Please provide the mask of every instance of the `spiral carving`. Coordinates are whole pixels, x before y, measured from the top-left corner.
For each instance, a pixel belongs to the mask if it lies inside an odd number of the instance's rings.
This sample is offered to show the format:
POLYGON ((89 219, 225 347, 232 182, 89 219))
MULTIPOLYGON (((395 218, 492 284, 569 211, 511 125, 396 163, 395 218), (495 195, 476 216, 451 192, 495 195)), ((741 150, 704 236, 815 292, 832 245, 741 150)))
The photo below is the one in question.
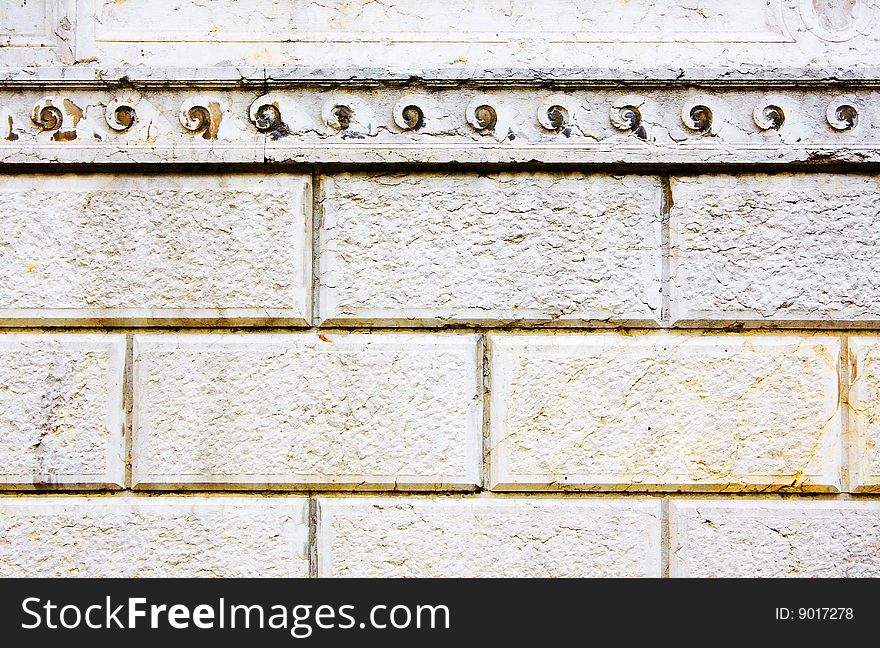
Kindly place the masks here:
POLYGON ((499 141, 512 140, 517 136, 511 129, 510 114, 506 111, 499 110, 495 103, 495 97, 488 95, 479 95, 472 98, 465 109, 465 115, 468 125, 482 135, 490 135, 499 141))
POLYGON ((543 128, 554 133, 560 134, 566 137, 570 137, 576 124, 580 106, 579 101, 576 97, 564 94, 554 94, 543 99, 537 106, 537 120, 543 128))
POLYGON ((251 122, 260 133, 268 133, 272 139, 279 139, 292 133, 286 120, 292 120, 296 124, 298 115, 296 108, 289 98, 282 93, 270 93, 259 97, 251 103, 248 113, 251 122))
POLYGON ((210 123, 210 114, 207 108, 203 106, 194 106, 185 111, 185 118, 181 123, 188 131, 198 132, 207 128, 210 123))
POLYGON ((258 131, 264 132, 273 131, 279 128, 283 123, 280 110, 277 105, 270 104, 266 104, 258 107, 254 114, 253 122, 258 131))
POLYGON ((492 131, 495 127, 498 119, 496 110, 491 106, 487 104, 483 104, 476 107, 474 111, 474 115, 475 121, 479 129, 492 131))
POLYGON ((51 131, 59 129, 62 126, 64 118, 60 109, 50 104, 37 105, 32 116, 32 120, 42 131, 51 131))
POLYGON ((858 125, 860 116, 859 111, 855 103, 847 100, 831 102, 826 111, 826 118, 830 126, 834 129, 840 131, 846 131, 855 129, 858 125))
POLYGON ((219 102, 205 99, 198 99, 182 106, 179 115, 179 120, 184 129, 196 134, 201 134, 204 139, 216 139, 223 116, 219 102))
POLYGON ((342 139, 362 139, 375 136, 378 132, 378 124, 370 105, 360 98, 349 93, 342 93, 338 95, 329 97, 321 107, 321 119, 325 125, 339 133, 342 139))
POLYGON ((712 134, 713 123, 715 118, 713 111, 710 107, 702 103, 691 106, 688 110, 687 105, 682 112, 682 121, 687 128, 698 132, 704 135, 712 134))
POLYGON ((85 118, 85 111, 67 97, 45 97, 34 105, 31 115, 32 122, 42 131, 51 132, 51 142, 69 142, 77 139, 79 135, 78 124, 85 118))
POLYGON ((786 118, 783 108, 775 104, 771 104, 764 106, 759 106, 754 109, 753 115, 753 119, 756 125, 762 130, 780 130, 784 124, 786 118))
POLYGON ((115 123, 112 127, 122 131, 129 129, 136 122, 136 112, 132 106, 120 106, 114 111, 115 123))
POLYGON ((407 129, 412 130, 420 130, 424 125, 424 112, 418 105, 410 104, 403 108, 401 112, 401 118, 407 129))
POLYGON ((615 129, 625 133, 629 133, 641 140, 645 141, 649 139, 648 124, 645 123, 644 110, 655 112, 650 106, 654 105, 646 98, 638 95, 621 96, 612 103, 609 109, 609 121, 615 129))
POLYGON ((105 114, 105 118, 110 128, 118 132, 124 132, 130 129, 134 125, 137 120, 137 113, 134 106, 131 103, 114 100, 107 107, 105 114))
POLYGON ((441 125, 439 114, 439 107, 435 99, 430 94, 407 94, 400 97, 393 107, 392 115, 395 125, 403 131, 419 131, 428 128, 429 114, 431 122, 429 131, 434 132, 437 127, 441 125))
POLYGON ((558 104, 554 104, 547 109, 547 119, 552 130, 561 131, 569 125, 570 121, 570 116, 567 108, 558 104))
POLYGON ((639 128, 642 122, 642 117, 640 109, 636 106, 632 105, 626 105, 618 107, 612 107, 610 114, 610 120, 612 124, 617 130, 624 131, 634 131, 639 128))
POLYGON ((354 111, 349 105, 336 105, 331 112, 333 118, 330 124, 339 130, 345 130, 350 127, 354 116, 354 111))

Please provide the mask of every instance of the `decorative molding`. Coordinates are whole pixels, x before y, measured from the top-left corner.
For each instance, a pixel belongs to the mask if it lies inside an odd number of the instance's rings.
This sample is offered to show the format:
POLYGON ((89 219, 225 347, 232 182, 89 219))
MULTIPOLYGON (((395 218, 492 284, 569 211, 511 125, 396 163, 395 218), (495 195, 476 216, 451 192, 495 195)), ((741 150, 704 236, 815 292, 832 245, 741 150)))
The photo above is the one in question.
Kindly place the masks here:
POLYGON ((587 86, 564 93, 526 87, 476 92, 467 87, 431 90, 418 86, 409 91, 390 87, 379 93, 370 88, 305 86, 256 95, 251 89, 215 90, 208 94, 173 87, 153 90, 75 90, 55 95, 23 90, 0 90, 0 162, 56 162, 149 161, 324 162, 519 161, 582 163, 613 161, 639 162, 752 163, 862 161, 880 156, 880 132, 868 107, 880 103, 880 90, 831 87, 769 93, 755 90, 680 89, 659 84, 640 94, 587 86))
POLYGON ((259 91, 290 91, 302 88, 366 89, 408 88, 418 85, 429 89, 472 88, 488 89, 545 88, 549 85, 572 90, 638 88, 661 90, 696 86, 716 90, 787 88, 799 90, 842 87, 870 89, 880 88, 880 62, 875 67, 858 69, 833 67, 780 67, 768 70, 756 65, 743 65, 736 68, 658 68, 616 69, 596 67, 542 67, 531 69, 507 68, 451 68, 398 69, 363 67, 353 72, 348 68, 264 67, 253 66, 196 68, 174 67, 94 67, 90 65, 71 67, 0 68, 0 90, 77 89, 97 91, 108 90, 188 90, 207 88, 218 90, 237 90, 249 88, 259 91))
POLYGON ((115 98, 107 104, 105 112, 105 117, 108 124, 113 130, 121 133, 130 129, 134 126, 138 119, 135 103, 127 99, 115 98))
POLYGON ((499 142, 516 139, 516 134, 513 129, 513 118, 512 111, 501 105, 496 97, 484 94, 472 97, 465 110, 465 118, 468 125, 483 136, 490 136, 499 142))
POLYGON ((203 73, 226 66, 278 68, 282 76, 295 74, 304 66, 343 72, 347 78, 364 78, 367 68, 409 76, 434 68, 450 74, 471 75, 475 60, 485 67, 543 77, 548 69, 573 70, 573 64, 640 75, 646 60, 660 72, 707 71, 711 65, 726 73, 763 71, 772 78, 785 68, 856 70, 876 68, 880 55, 880 0, 703 0, 697 5, 675 1, 639 2, 564 0, 485 0, 477 4, 469 0, 427 3, 422 0, 396 0, 388 6, 358 2, 319 3, 308 0, 249 0, 213 0, 208 4, 182 0, 32 0, 23 2, 0 2, 0 68, 19 70, 66 64, 98 75, 113 66, 124 66, 131 72, 148 74, 155 67, 187 65, 203 73))
POLYGON ((403 130, 410 131, 418 131, 424 128, 426 121, 426 117, 424 105, 425 99, 421 97, 412 96, 401 99, 395 106, 393 112, 393 118, 396 125, 403 130))
POLYGON ((799 15, 809 32, 827 42, 838 43, 849 41, 858 36, 869 34, 880 12, 880 3, 876 0, 846 0, 837 2, 826 0, 800 0, 798 7, 799 15))
POLYGON ((830 102, 826 110, 826 118, 829 124, 834 130, 841 131, 849 131, 857 128, 860 121, 860 114, 859 105, 857 101, 851 98, 838 98, 830 102))
POLYGON ((10 66, 22 66, 62 64, 73 63, 73 50, 72 46, 77 0, 26 0, 28 1, 6 2, 0 3, 0 65, 7 61, 10 66))
POLYGON ((572 96, 563 94, 555 94, 546 98, 538 104, 537 115, 539 124, 548 131, 561 134, 566 137, 570 137, 577 122, 580 107, 576 98, 572 96))
POLYGON ((719 116, 720 112, 714 99, 710 97, 701 96, 693 98, 682 106, 681 115, 681 120, 687 129, 694 131, 702 135, 716 135, 720 127, 720 120, 719 116))
POLYGON ((52 142, 69 142, 78 138, 77 128, 79 123, 84 117, 84 110, 67 97, 44 97, 34 104, 31 115, 31 121, 37 126, 40 131, 51 133, 52 142))
POLYGON ((378 133, 377 127, 378 123, 368 102, 354 95, 344 94, 338 94, 325 101, 322 106, 320 114, 323 123, 334 131, 339 132, 343 139, 361 139, 374 136, 378 133))
POLYGON ((620 131, 630 133, 642 140, 649 140, 648 133, 644 120, 643 111, 647 99, 640 96, 631 95, 617 99, 612 104, 609 111, 609 119, 613 127, 620 131))
POLYGON ((777 103, 769 103, 763 102, 754 108, 753 115, 753 120, 757 127, 762 130, 773 130, 778 131, 784 126, 786 119, 786 114, 784 108, 777 103))

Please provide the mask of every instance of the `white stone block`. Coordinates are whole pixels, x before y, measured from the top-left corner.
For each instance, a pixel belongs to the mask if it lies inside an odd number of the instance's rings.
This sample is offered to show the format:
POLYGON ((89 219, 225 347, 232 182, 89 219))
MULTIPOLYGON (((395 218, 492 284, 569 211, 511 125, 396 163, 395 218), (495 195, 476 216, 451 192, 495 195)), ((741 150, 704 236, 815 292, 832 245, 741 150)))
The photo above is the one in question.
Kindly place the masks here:
POLYGON ((874 279, 880 272, 880 257, 876 253, 880 238, 876 224, 880 214, 880 181, 874 176, 847 174, 785 174, 698 176, 671 179, 674 205, 671 211, 671 290, 672 320, 682 323, 709 323, 739 321, 760 324, 827 326, 835 323, 868 325, 880 323, 880 292, 874 279))
POLYGON ((0 245, 0 321, 22 324, 109 323, 136 324, 233 320, 303 324, 310 318, 309 288, 311 279, 311 208, 309 179, 302 176, 245 174, 129 175, 6 175, 0 179, 0 210, 4 215, 4 235, 0 245))
POLYGON ((849 461, 850 489, 855 492, 880 492, 880 337, 872 335, 849 337, 848 344, 850 364, 849 413, 849 434, 850 448, 849 461))
POLYGON ((504 174, 489 176, 449 173, 393 175, 342 174, 322 179, 319 287, 320 318, 326 323, 376 323, 388 325, 414 325, 453 322, 552 322, 562 325, 590 321, 655 325, 660 314, 660 188, 657 178, 638 176, 621 177, 574 174, 504 174))
POLYGON ((11 488, 111 488, 124 486, 125 430, 123 408, 123 375, 125 359, 125 337, 118 335, 87 335, 75 334, 41 335, 2 334, 0 338, 0 485, 11 488))
POLYGON ((670 576, 678 577, 880 577, 880 553, 876 550, 880 540, 880 502, 793 500, 745 500, 731 501, 709 500, 675 501, 670 505, 670 576))
POLYGON ((577 488, 597 490, 840 490, 842 411, 839 402, 839 339, 828 336, 766 335, 679 335, 673 334, 624 334, 490 335, 490 485, 492 489, 577 488))
POLYGON ((318 576, 347 577, 658 577, 660 573, 660 501, 624 500, 481 498, 449 498, 435 499, 394 497, 390 498, 323 498, 319 500, 318 555, 318 576))
POLYGON ((309 572, 306 546, 308 534, 307 500, 303 498, 106 497, 102 498, 58 497, 0 498, 0 577, 307 577, 309 572))
POLYGON ((446 334, 336 334, 135 335, 134 384, 133 481, 136 486, 161 488, 219 486, 240 488, 283 487, 411 488, 426 489, 471 488, 480 483, 482 411, 481 375, 477 336, 446 334))

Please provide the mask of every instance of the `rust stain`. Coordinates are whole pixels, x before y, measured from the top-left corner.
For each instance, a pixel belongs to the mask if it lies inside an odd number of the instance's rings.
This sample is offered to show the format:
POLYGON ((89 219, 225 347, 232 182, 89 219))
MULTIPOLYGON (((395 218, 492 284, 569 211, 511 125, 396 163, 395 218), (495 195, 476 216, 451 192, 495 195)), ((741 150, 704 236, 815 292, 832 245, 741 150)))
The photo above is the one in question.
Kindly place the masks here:
POLYGON ((19 139, 18 135, 14 133, 13 126, 13 121, 12 116, 8 116, 8 126, 9 130, 8 134, 5 139, 9 141, 14 141, 19 139))
POLYGON ((81 108, 80 108, 70 100, 65 98, 63 102, 65 110, 71 118, 74 129, 83 116, 83 112, 81 108))
POLYGON ((207 107, 209 115, 209 118, 207 126, 202 136, 205 139, 217 139, 217 135, 222 118, 222 112, 218 103, 214 102, 210 102, 207 107))
POLYGON ((52 135, 52 140, 58 142, 67 142, 75 140, 77 138, 77 134, 75 130, 65 130, 63 131, 59 130, 52 135))
POLYGON ((332 341, 322 333, 319 333, 318 336, 321 341, 328 343, 332 343, 332 341))

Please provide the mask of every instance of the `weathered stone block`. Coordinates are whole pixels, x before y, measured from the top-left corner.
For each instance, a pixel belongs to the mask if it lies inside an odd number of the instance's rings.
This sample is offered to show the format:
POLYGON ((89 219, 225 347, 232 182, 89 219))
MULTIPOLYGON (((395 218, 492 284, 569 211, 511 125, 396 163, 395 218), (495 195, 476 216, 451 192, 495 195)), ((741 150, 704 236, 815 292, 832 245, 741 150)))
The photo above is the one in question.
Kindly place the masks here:
POLYGON ((133 498, 26 497, 14 499, 0 499, 0 575, 7 577, 35 576, 44 577, 197 577, 304 577, 308 575, 307 542, 307 500, 303 498, 133 498))
POLYGON ((310 317, 311 246, 309 236, 311 216, 309 179, 299 176, 263 175, 154 175, 128 176, 90 175, 20 175, 0 177, 0 210, 4 215, 4 235, 0 245, 0 320, 20 324, 193 322, 227 320, 305 323, 310 317))
POLYGON ((457 322, 546 321, 564 325, 583 321, 654 324, 659 317, 660 291, 659 183, 656 178, 541 173, 482 176, 451 174, 365 175, 345 174, 324 178, 321 203, 319 311, 323 322, 400 325, 457 322))
POLYGON ((672 319, 681 323, 722 322, 828 325, 836 322, 867 325, 880 322, 880 293, 874 279, 880 271, 880 258, 876 254, 880 233, 876 225, 880 210, 877 200, 879 185, 877 177, 849 174, 785 174, 774 175, 701 176, 672 179, 671 241, 672 319))
POLYGON ((743 500, 737 501, 695 500, 690 502, 676 501, 670 506, 670 574, 675 577, 876 577, 880 574, 880 556, 877 551, 880 535, 880 502, 788 500, 743 500))
POLYGON ((134 387, 133 481, 136 486, 164 488, 222 485, 241 488, 280 487, 468 488, 480 483, 482 400, 477 335, 347 334, 139 335, 135 337, 134 387))
POLYGON ((95 487, 122 487, 124 483, 124 458, 123 373, 125 358, 125 337, 118 335, 30 335, 4 334, 0 337, 0 484, 10 488, 95 487))
POLYGON ((850 365, 849 414, 849 436, 850 446, 849 461, 850 489, 857 492, 873 492, 880 491, 880 337, 872 335, 849 337, 848 344, 850 365))
POLYGON ((490 335, 491 378, 490 403, 491 488, 497 489, 568 488, 640 490, 839 490, 842 421, 838 386, 839 340, 828 336, 767 335, 681 335, 651 334, 499 335, 490 335))
POLYGON ((372 577, 537 577, 660 576, 660 501, 618 500, 483 499, 465 498, 323 498, 319 502, 318 561, 319 576, 372 577))

